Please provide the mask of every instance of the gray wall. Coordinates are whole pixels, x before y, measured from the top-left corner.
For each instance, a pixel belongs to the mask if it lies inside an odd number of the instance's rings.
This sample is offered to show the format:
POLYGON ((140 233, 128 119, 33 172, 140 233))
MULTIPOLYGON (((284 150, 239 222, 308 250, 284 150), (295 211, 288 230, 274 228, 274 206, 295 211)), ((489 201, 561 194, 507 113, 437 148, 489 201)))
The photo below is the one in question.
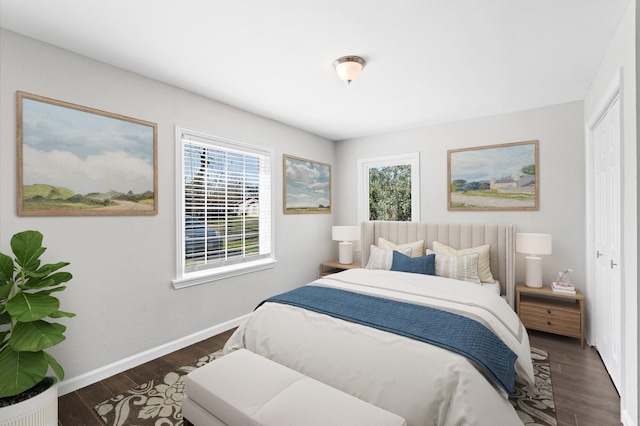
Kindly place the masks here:
MULTIPOLYGON (((420 152, 421 206, 421 221, 466 223, 471 222, 506 223, 515 224, 517 232, 536 232, 553 234, 553 255, 543 257, 543 280, 550 281, 557 271, 567 268, 574 269, 573 279, 579 288, 583 288, 584 272, 585 182, 583 112, 582 101, 497 116, 432 126, 418 129, 338 142, 336 154, 336 186, 340 188, 335 203, 340 206, 336 218, 337 223, 351 224, 357 221, 357 204, 349 201, 357 198, 357 159, 415 152, 420 152), (540 207, 538 211, 510 211, 488 212, 447 210, 447 150, 530 140, 539 140, 539 157, 540 207)), ((516 255, 516 280, 524 280, 524 255, 516 255)))
POLYGON ((8 238, 14 233, 28 228, 43 231, 48 249, 44 260, 72 262, 68 270, 75 275, 66 292, 60 294, 63 309, 77 313, 77 318, 61 321, 68 325, 67 340, 51 351, 65 367, 68 380, 241 316, 251 311, 262 298, 297 286, 316 278, 319 263, 333 258, 335 249, 329 235, 334 215, 284 215, 282 207, 282 157, 285 153, 332 164, 335 143, 301 131, 230 107, 176 88, 89 59, 5 30, 0 32, 0 252, 10 253, 8 238), (16 90, 23 91, 158 123, 159 214, 155 216, 43 217, 17 217, 16 212, 16 90), (278 263, 273 269, 175 291, 169 282, 175 275, 175 222, 176 218, 175 125, 187 127, 274 149, 276 252, 278 263))

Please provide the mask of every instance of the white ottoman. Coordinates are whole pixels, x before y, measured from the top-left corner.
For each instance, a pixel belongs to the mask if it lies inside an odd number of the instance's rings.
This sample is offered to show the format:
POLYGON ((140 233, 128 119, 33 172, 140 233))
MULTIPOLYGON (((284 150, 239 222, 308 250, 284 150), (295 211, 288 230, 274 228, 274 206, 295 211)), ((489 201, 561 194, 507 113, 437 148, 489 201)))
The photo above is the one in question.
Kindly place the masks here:
POLYGON ((403 418, 258 355, 247 350, 241 349, 228 354, 188 374, 185 385, 186 396, 182 405, 183 416, 196 426, 213 425, 238 426, 242 425, 285 426, 358 426, 401 426, 407 424, 403 418))

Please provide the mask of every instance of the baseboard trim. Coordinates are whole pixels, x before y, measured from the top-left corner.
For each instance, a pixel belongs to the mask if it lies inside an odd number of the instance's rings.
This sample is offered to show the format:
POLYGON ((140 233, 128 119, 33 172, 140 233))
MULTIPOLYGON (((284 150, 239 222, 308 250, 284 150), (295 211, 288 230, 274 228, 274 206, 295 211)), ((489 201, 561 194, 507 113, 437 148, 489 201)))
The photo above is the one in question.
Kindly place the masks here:
POLYGON ((142 352, 116 362, 97 369, 78 376, 67 379, 61 382, 58 388, 59 396, 61 396, 125 371, 129 369, 201 341, 229 330, 240 325, 251 314, 248 314, 231 320, 200 331, 154 348, 142 352))

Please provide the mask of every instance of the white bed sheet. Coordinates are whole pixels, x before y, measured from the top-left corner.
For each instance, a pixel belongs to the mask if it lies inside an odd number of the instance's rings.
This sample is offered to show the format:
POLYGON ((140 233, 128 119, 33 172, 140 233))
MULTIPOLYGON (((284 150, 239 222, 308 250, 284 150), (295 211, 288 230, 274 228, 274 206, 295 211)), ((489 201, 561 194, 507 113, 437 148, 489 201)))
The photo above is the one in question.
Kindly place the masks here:
MULTIPOLYGON (((225 345, 225 352, 245 348, 296 370, 308 376, 404 417, 409 425, 452 425, 475 424, 509 425, 520 424, 517 414, 507 399, 464 357, 444 349, 390 333, 287 305, 266 302, 240 326, 225 345)), ((505 301, 496 294, 477 285, 444 278, 390 271, 374 271, 359 269, 346 271, 317 280, 312 283, 439 307, 477 319, 494 330, 517 355, 516 373, 533 386, 533 370, 530 357, 528 337, 518 318, 505 301)))
POLYGON ((481 286, 484 288, 494 292, 500 295, 501 288, 500 285, 499 281, 496 280, 494 283, 481 283, 481 286))

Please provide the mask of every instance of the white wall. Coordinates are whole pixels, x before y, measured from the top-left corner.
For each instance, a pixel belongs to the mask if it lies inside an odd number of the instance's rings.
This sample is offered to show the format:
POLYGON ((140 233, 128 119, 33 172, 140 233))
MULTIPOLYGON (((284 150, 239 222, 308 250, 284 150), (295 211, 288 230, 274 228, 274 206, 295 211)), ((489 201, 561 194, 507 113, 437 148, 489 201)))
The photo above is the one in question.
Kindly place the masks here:
POLYGON ((68 382, 129 357, 142 353, 249 313, 263 298, 316 279, 319 263, 333 258, 336 249, 329 236, 334 215, 282 215, 282 157, 285 153, 332 164, 334 157, 334 143, 273 121, 250 114, 176 88, 89 59, 5 30, 0 32, 0 250, 9 254, 9 238, 13 233, 27 229, 38 229, 45 235, 46 261, 71 261, 68 269, 74 276, 66 292, 60 294, 63 309, 77 314, 76 318, 62 321, 68 325, 67 340, 51 350, 66 370, 68 382), (158 124, 159 213, 155 216, 75 217, 17 217, 16 212, 16 90, 36 94, 153 122, 158 124), (175 125, 183 126, 274 149, 276 251, 278 263, 274 269, 175 291, 170 284, 175 272, 175 125))
POLYGON ((637 198, 638 190, 637 179, 636 86, 636 24, 635 20, 636 2, 630 2, 628 7, 595 77, 585 100, 585 121, 588 125, 599 114, 611 93, 611 83, 617 79, 621 80, 622 118, 622 164, 623 168, 622 187, 623 210, 622 215, 622 234, 623 242, 621 262, 623 286, 623 361, 621 399, 621 414, 625 425, 638 425, 638 349, 637 283, 638 277, 638 219, 637 198))
MULTIPOLYGON (((421 220, 434 223, 445 222, 469 223, 473 222, 506 223, 515 224, 517 232, 540 232, 553 234, 553 254, 543 258, 543 280, 550 281, 560 269, 570 268, 574 270, 573 278, 578 288, 583 288, 585 263, 583 250, 584 244, 585 209, 583 105, 581 101, 566 104, 508 114, 433 126, 418 129, 338 142, 336 153, 336 186, 340 188, 335 202, 338 206, 336 223, 350 224, 357 222, 357 159, 419 151, 420 155, 421 201, 421 220), (538 211, 511 211, 489 212, 447 210, 447 150, 522 141, 539 140, 539 157, 540 207, 538 211)), ((516 278, 524 281, 524 259, 522 255, 516 255, 516 278)))

